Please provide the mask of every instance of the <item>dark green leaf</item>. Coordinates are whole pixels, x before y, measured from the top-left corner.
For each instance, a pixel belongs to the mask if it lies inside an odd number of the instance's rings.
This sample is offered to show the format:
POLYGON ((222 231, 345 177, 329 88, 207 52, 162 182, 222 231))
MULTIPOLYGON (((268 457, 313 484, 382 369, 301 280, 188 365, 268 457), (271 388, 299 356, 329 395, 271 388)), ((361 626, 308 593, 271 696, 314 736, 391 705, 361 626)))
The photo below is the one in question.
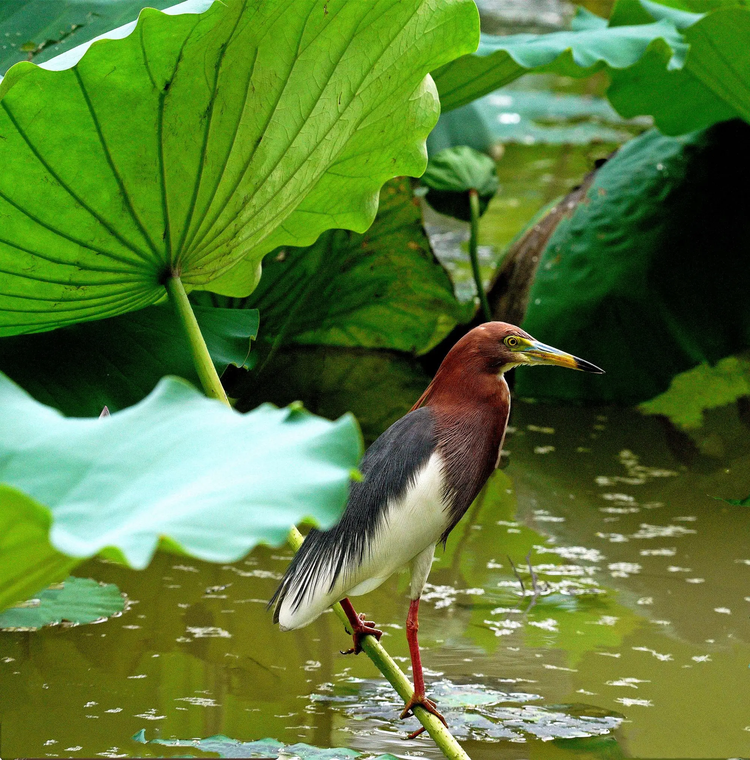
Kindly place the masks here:
MULTIPOLYGON (((456 323, 470 317, 465 308, 457 302, 449 276, 432 253, 428 239, 422 227, 420 209, 407 180, 399 179, 383 187, 379 212, 373 227, 363 235, 340 231, 325 233, 317 243, 307 248, 283 248, 267 258, 259 285, 250 297, 237 305, 260 310, 261 316, 261 339, 278 347, 284 344, 308 345, 317 344, 345 347, 385 348, 423 354, 444 338, 456 323)), ((211 302, 210 296, 195 294, 200 303, 211 302)))
MULTIPOLYGON (((0 369, 42 403, 54 406, 69 416, 97 416, 105 405, 114 411, 133 405, 149 394, 163 375, 174 374, 200 385, 183 331, 170 305, 160 305, 105 320, 76 325, 46 333, 0 339, 0 369)), ((229 364, 242 367, 248 358, 251 340, 256 337, 258 326, 258 311, 195 307, 195 313, 217 370, 221 374, 229 364)))
POLYGON ((460 145, 467 145, 487 153, 495 143, 548 144, 622 143, 651 124, 635 123, 623 119, 604 98, 531 90, 508 88, 501 92, 493 93, 464 106, 441 115, 440 120, 428 139, 430 156, 445 148, 460 145))
POLYGON ((0 38, 3 42, 0 58, 0 75, 4 74, 10 66, 19 61, 30 60, 37 64, 135 19, 143 7, 162 9, 174 4, 174 0, 53 0, 3 0, 0 10, 0 38))
POLYGON ((0 335, 36 332, 135 310, 162 300, 164 274, 177 270, 188 288, 206 287, 233 295, 248 295, 263 254, 282 244, 309 245, 327 228, 367 229, 374 218, 380 186, 397 174, 421 174, 425 165, 424 140, 438 118, 439 106, 428 72, 474 47, 478 34, 477 10, 472 0, 381 0, 366 2, 303 0, 221 0, 201 14, 167 15, 145 8, 134 32, 123 39, 96 42, 73 67, 54 72, 22 62, 11 68, 0 86, 0 217, 0 335))
MULTIPOLYGON (((50 542, 57 551, 81 560, 103 551, 139 569, 147 565, 161 540, 166 539, 170 547, 209 561, 234 562, 259 543, 282 544, 291 525, 309 516, 326 527, 335 522, 346 500, 350 474, 356 464, 361 444, 356 424, 350 415, 332 423, 296 409, 277 409, 267 404, 244 416, 203 395, 183 381, 165 377, 142 403, 102 419, 70 419, 42 405, 0 374, 0 481, 15 487, 49 509, 52 515, 50 542)), ((14 525, 17 539, 2 547, 29 564, 38 558, 50 563, 49 550, 40 545, 44 514, 26 504, 0 501, 0 521, 14 525)), ((16 582, 17 571, 4 555, 0 556, 0 602, 18 601, 4 597, 4 590, 16 582)), ((55 579, 41 578, 36 589, 55 579)))
POLYGON ((620 152, 600 169, 591 188, 570 218, 563 219, 547 244, 531 292, 524 327, 539 339, 590 360, 607 371, 603 377, 564 371, 517 370, 517 391, 526 396, 634 402, 652 398, 666 390, 674 376, 701 363, 711 364, 750 345, 750 320, 747 308, 750 274, 744 253, 750 245, 750 218, 743 200, 750 167, 750 126, 737 121, 718 125, 706 132, 673 139, 651 131, 625 145, 620 152))
POLYGON ((125 609, 125 598, 114 584, 101 584, 94 580, 78 578, 71 576, 59 584, 44 589, 33 598, 0 613, 0 629, 16 629, 33 630, 66 622, 76 624, 85 624, 95 622, 121 612, 125 609))
POLYGON ((341 349, 323 346, 288 347, 278 352, 268 363, 260 374, 253 372, 247 377, 245 386, 232 392, 240 397, 238 408, 251 408, 265 399, 282 406, 300 398, 309 409, 325 417, 335 418, 348 411, 355 415, 362 429, 365 438, 369 443, 391 424, 408 412, 427 386, 430 378, 414 358, 394 352, 341 349))

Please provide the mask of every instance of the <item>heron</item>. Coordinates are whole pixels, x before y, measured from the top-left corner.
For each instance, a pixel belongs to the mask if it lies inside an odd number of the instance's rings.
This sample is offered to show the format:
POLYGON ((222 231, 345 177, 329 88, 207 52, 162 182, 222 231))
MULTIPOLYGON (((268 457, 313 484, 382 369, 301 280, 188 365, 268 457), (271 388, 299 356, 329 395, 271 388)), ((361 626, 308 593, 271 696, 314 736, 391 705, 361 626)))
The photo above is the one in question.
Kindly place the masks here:
POLYGON ((383 633, 363 614, 357 614, 348 597, 363 595, 377 588, 393 574, 408 565, 411 571, 406 631, 415 690, 400 715, 404 719, 419 705, 446 723, 435 703, 426 696, 418 639, 420 597, 426 585, 437 545, 444 544, 499 463, 510 410, 511 394, 504 374, 518 366, 552 365, 601 374, 603 370, 586 361, 542 343, 515 325, 493 320, 474 328, 461 338, 446 355, 430 384, 408 413, 390 426, 368 449, 360 463, 361 481, 352 483, 345 511, 337 524, 329 530, 312 529, 289 566, 269 604, 275 604, 274 620, 283 632, 307 626, 336 602, 341 602, 352 629, 353 645, 346 653, 359 654, 364 636, 374 636, 378 641, 383 633))

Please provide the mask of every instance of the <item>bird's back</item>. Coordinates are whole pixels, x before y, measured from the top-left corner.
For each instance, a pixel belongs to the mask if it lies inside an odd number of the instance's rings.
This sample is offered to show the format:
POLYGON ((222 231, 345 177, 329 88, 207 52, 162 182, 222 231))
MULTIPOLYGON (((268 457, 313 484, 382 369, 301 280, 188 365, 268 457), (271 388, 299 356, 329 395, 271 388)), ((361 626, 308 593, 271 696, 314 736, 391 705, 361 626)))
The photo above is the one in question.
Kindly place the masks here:
POLYGON ((328 531, 312 530, 290 565, 271 602, 276 604, 274 619, 284 630, 306 626, 333 604, 346 596, 365 593, 377 587, 393 573, 439 542, 444 540, 475 498, 494 468, 503 439, 509 408, 507 385, 502 378, 495 378, 493 390, 484 400, 471 405, 456 403, 433 403, 414 409, 387 429, 367 450, 360 467, 364 480, 352 484, 346 509, 339 523, 328 531))

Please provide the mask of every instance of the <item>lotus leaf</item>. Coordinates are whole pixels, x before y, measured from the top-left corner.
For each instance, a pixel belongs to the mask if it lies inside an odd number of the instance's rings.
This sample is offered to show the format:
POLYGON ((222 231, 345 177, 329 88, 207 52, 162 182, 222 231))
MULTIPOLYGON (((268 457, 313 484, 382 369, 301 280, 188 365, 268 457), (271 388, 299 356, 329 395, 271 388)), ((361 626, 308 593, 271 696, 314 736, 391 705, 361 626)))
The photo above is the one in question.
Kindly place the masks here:
POLYGON ((156 303, 164 295, 164 277, 177 271, 188 288, 207 286, 231 295, 246 295, 255 283, 261 256, 281 244, 309 245, 328 228, 367 229, 375 214, 379 188, 395 174, 421 174, 425 164, 424 140, 438 117, 439 105, 429 71, 476 46, 478 25, 476 6, 469 0, 435 3, 430 0, 331 0, 324 5, 314 0, 226 0, 199 14, 168 15, 145 8, 133 32, 123 39, 96 41, 73 67, 53 72, 22 62, 11 68, 0 86, 0 213, 4 222, 0 237, 0 334, 41 331, 76 322, 107 317, 156 303))
POLYGON ((15 629, 33 630, 62 623, 85 624, 95 622, 121 612, 125 609, 125 599, 115 584, 101 584, 94 580, 70 576, 60 584, 43 589, 34 599, 30 599, 19 605, 7 609, 0 613, 0 629, 15 629))
MULTIPOLYGON (((173 374, 199 385, 199 380, 190 357, 188 343, 170 305, 159 305, 108 319, 74 325, 46 333, 10 337, 0 340, 0 369, 42 403, 54 406, 68 416, 97 416, 104 406, 114 411, 133 405, 145 397, 163 376, 173 374)), ((248 359, 251 339, 258 333, 258 313, 254 310, 240 310, 198 306, 194 310, 217 371, 221 374, 229 364, 243 366, 248 359)))
MULTIPOLYGON (((58 552, 80 560, 102 552, 137 568, 146 567, 159 543, 208 561, 229 562, 239 559, 260 542, 278 545, 285 541, 290 525, 308 517, 327 527, 336 520, 347 497, 349 479, 361 446, 357 425, 349 415, 332 424, 299 409, 278 409, 267 404, 244 416, 204 396, 183 380, 165 377, 142 403, 102 419, 70 419, 39 403, 4 376, 0 375, 0 481, 28 494, 35 502, 3 499, 0 519, 13 526, 15 540, 4 538, 3 553, 15 552, 31 563, 35 556, 54 567, 57 578, 39 578, 35 591, 59 577, 60 558, 41 543, 45 528, 43 507, 51 512, 50 544, 58 552)), ((13 593, 18 573, 4 555, 0 559, 0 605, 24 598, 28 591, 13 593)))

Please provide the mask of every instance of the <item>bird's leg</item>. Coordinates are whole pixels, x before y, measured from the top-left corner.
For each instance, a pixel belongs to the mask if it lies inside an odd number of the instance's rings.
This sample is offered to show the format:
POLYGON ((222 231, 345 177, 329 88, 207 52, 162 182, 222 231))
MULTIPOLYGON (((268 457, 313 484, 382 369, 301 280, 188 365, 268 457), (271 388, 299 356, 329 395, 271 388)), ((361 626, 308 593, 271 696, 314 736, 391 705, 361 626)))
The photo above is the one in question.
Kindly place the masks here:
MULTIPOLYGON (((424 678, 418 641, 418 621, 419 597, 411 601, 406 623, 407 639, 410 651, 414 684, 414 693, 406 705, 400 716, 402 720, 412 713, 414 707, 420 706, 437 717, 447 726, 446 720, 437 709, 435 702, 426 698, 425 691, 424 678)), ((413 739, 420 735, 425 730, 422 726, 406 738, 413 739)))
POLYGON ((374 621, 367 621, 365 614, 357 614, 348 598, 343 598, 340 603, 346 614, 351 627, 354 646, 348 650, 340 652, 343 654, 358 654, 362 651, 361 642, 364 637, 368 635, 372 635, 379 641, 382 635, 382 631, 376 628, 374 621))

